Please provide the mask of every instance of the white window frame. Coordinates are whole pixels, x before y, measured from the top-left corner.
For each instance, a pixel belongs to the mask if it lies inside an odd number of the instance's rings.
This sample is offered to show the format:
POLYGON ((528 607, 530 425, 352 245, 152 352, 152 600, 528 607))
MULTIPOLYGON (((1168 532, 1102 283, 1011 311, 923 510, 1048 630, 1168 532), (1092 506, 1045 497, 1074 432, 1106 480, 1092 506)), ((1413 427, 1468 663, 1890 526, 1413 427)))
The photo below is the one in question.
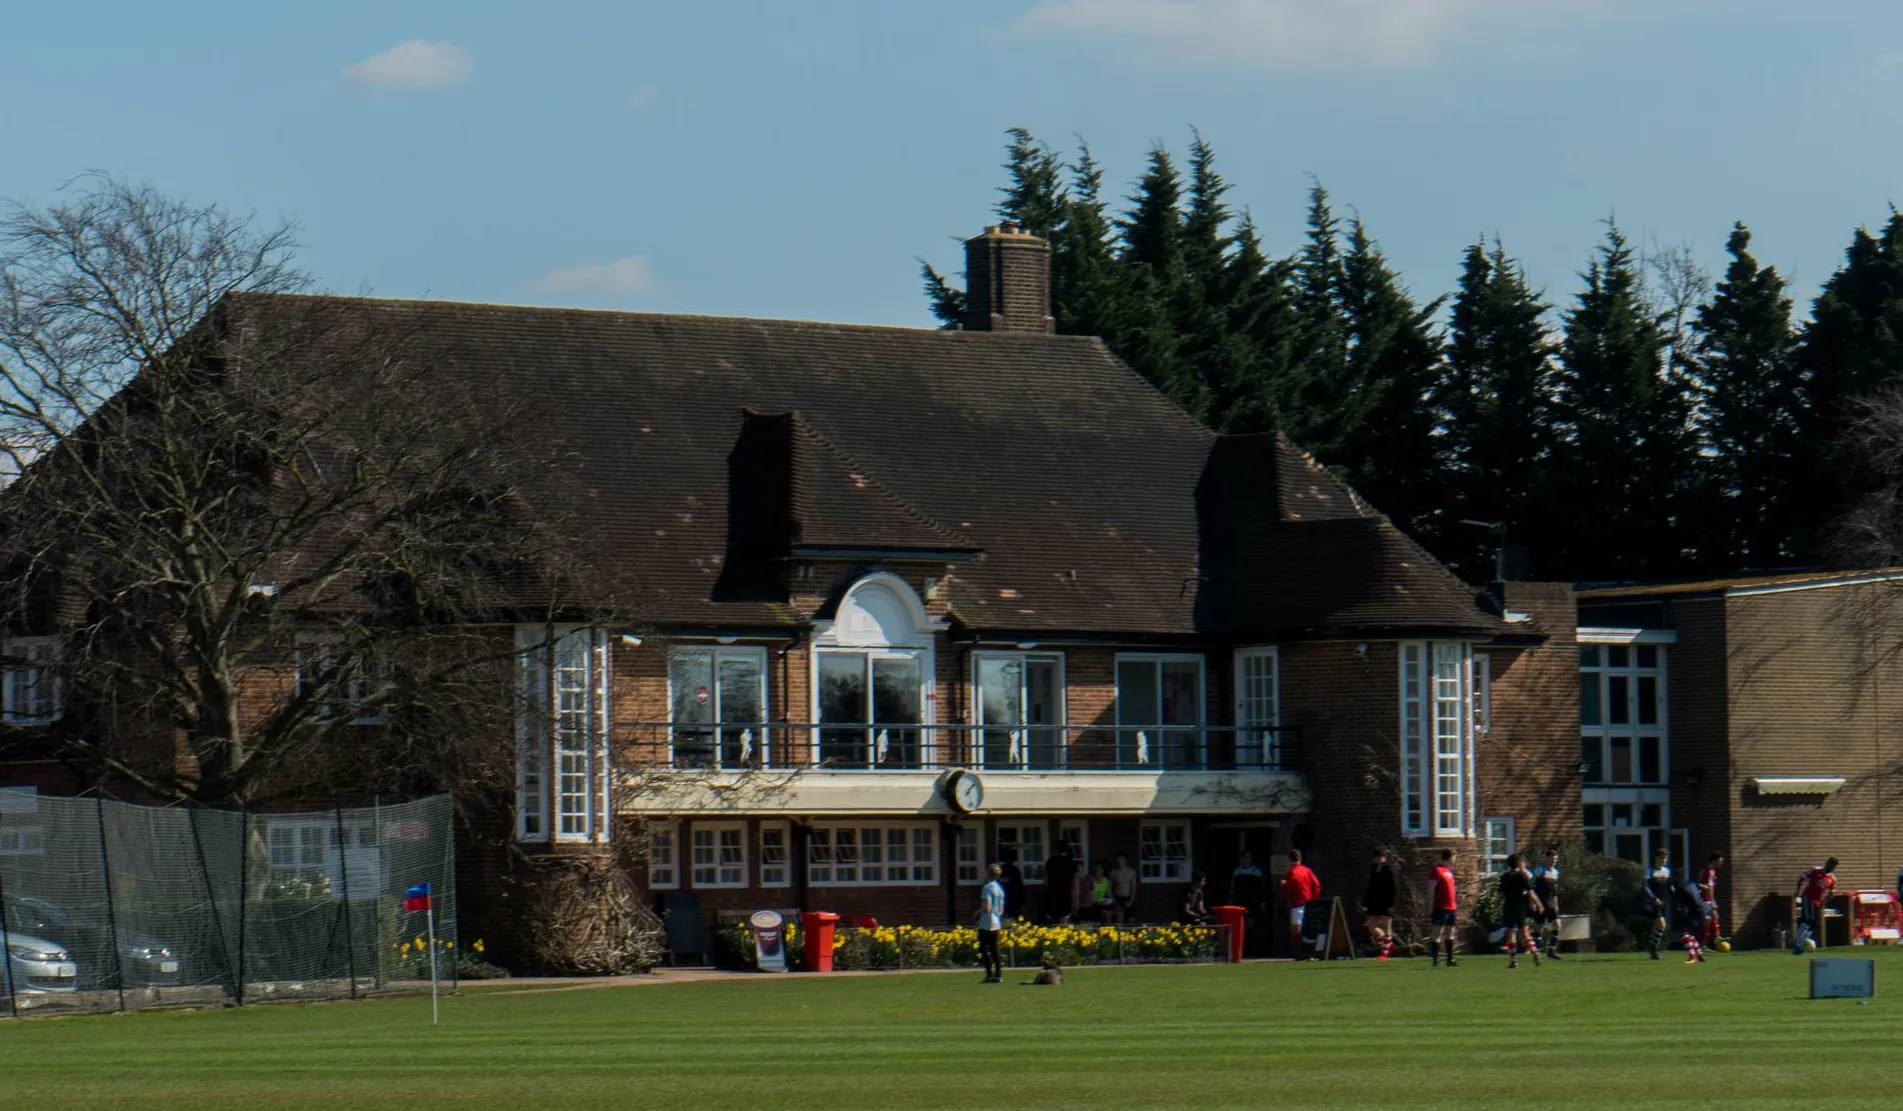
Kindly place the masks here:
POLYGON ((1203 653, 1175 653, 1119 652, 1114 656, 1112 676, 1118 727, 1118 769, 1122 770, 1123 761, 1121 752, 1126 734, 1132 734, 1136 748, 1133 766, 1137 771, 1176 766, 1188 769, 1207 767, 1207 745, 1206 740, 1208 685, 1208 661, 1203 653), (1125 699, 1121 687, 1122 668, 1125 663, 1155 663, 1156 700, 1161 716, 1162 696, 1162 670, 1165 663, 1194 663, 1197 667, 1197 705, 1195 723, 1184 725, 1155 722, 1128 722, 1124 720, 1125 699), (1158 750, 1159 738, 1147 735, 1153 730, 1160 733, 1166 729, 1192 733, 1196 740, 1196 757, 1181 765, 1169 765, 1167 746, 1158 750))
POLYGON ((384 862, 373 821, 362 819, 345 819, 340 825, 336 817, 316 818, 270 817, 266 826, 267 860, 272 871, 302 871, 323 873, 334 900, 366 901, 382 897, 384 862))
POLYGON ((1438 640, 1399 642, 1399 745, 1400 807, 1403 832, 1406 836, 1473 837, 1474 826, 1473 651, 1469 641, 1438 640))
POLYGON ((681 887, 681 865, 679 827, 674 823, 653 823, 647 827, 648 839, 647 856, 648 884, 649 890, 673 890, 681 887))
MULTIPOLYGON (((388 683, 387 670, 379 653, 370 650, 362 657, 350 675, 340 677, 333 692, 336 698, 320 703, 316 712, 318 717, 328 719, 336 713, 339 701, 347 708, 358 706, 375 692, 375 688, 388 683)), ((313 665, 325 667, 326 648, 345 643, 343 634, 319 632, 302 632, 295 637, 296 671, 294 681, 296 691, 302 693, 306 676, 313 665)), ((357 714, 344 720, 346 724, 359 725, 384 724, 387 716, 380 711, 366 714, 357 714)))
POLYGON ((1236 727, 1236 759, 1239 767, 1264 769, 1280 767, 1280 712, 1281 704, 1279 648, 1275 646, 1250 646, 1236 650, 1233 661, 1235 702, 1233 722, 1236 727), (1247 672, 1249 663, 1255 660, 1267 660, 1269 689, 1266 696, 1269 712, 1265 718, 1256 712, 1260 707, 1253 705, 1261 695, 1250 689, 1251 679, 1247 672), (1244 745, 1243 730, 1266 730, 1267 736, 1244 745), (1245 749, 1257 753, 1252 763, 1245 759, 1245 749))
POLYGON ((816 822, 809 831, 807 855, 808 886, 876 887, 931 886, 938 884, 938 828, 935 822, 899 821, 816 822), (850 849, 850 857, 842 856, 842 849, 850 849), (919 858, 920 847, 929 860, 919 858), (926 836, 922 839, 916 835, 922 831, 926 836))
POLYGON ((1505 871, 1507 857, 1518 851, 1517 838, 1517 821, 1515 816, 1494 815, 1483 818, 1483 836, 1481 842, 1481 862, 1482 874, 1496 876, 1505 871))
POLYGON ((1050 730, 1056 733, 1056 761, 1047 767, 1040 765, 1036 770, 1053 770, 1067 767, 1069 746, 1067 692, 1067 661, 1062 652, 1019 650, 987 650, 972 652, 970 680, 971 700, 971 720, 974 724, 972 761, 974 765, 992 769, 1031 768, 1029 738, 1033 730, 1050 730), (981 663, 1013 660, 1020 664, 1017 721, 1012 725, 986 725, 981 663), (1047 723, 1027 721, 1030 700, 1029 667, 1032 663, 1054 664, 1056 668, 1056 694, 1055 721, 1047 723), (1011 733, 1009 762, 1005 764, 989 763, 983 751, 985 734, 994 730, 1007 730, 1011 733))
MULTIPOLYGON (((931 617, 918 593, 903 577, 887 572, 873 572, 854 582, 843 594, 832 618, 815 621, 810 650, 808 702, 814 724, 808 760, 819 767, 825 727, 819 725, 821 692, 820 671, 822 660, 837 653, 865 655, 868 717, 874 716, 875 688, 873 670, 876 658, 902 658, 916 660, 920 678, 917 764, 887 769, 879 767, 879 731, 867 722, 866 766, 836 766, 841 771, 889 770, 906 771, 936 766, 935 737, 936 691, 936 637, 949 623, 931 617)), ((852 729, 852 723, 832 723, 833 728, 852 729)))
POLYGON ((1004 861, 1007 841, 1013 850, 1013 858, 1026 884, 1042 885, 1045 879, 1044 868, 1050 845, 1049 823, 1041 820, 1031 821, 1003 821, 996 824, 993 833, 995 859, 1004 861), (1026 859, 1024 850, 1029 847, 1032 859, 1026 859))
POLYGON ((1492 710, 1491 689, 1492 677, 1491 652, 1475 651, 1473 655, 1473 706, 1472 713, 1474 734, 1490 734, 1492 727, 1491 714, 1492 710))
POLYGON ((522 713, 518 714, 517 835, 522 840, 603 843, 611 833, 610 693, 611 689, 609 634, 603 629, 581 624, 521 625, 516 630, 522 713))
POLYGON ((746 888, 749 884, 746 822, 693 822, 689 827, 689 877, 694 889, 746 888))
POLYGON ((1140 882, 1157 883, 1188 882, 1193 872, 1194 853, 1190 823, 1186 821, 1143 821, 1139 826, 1138 871, 1140 882), (1181 832, 1182 856, 1174 859, 1168 854, 1172 843, 1167 833, 1170 829, 1181 832), (1154 858, 1145 851, 1150 843, 1149 833, 1153 830, 1157 831, 1158 852, 1154 858))
POLYGON ((4 719, 9 725, 36 725, 53 723, 63 716, 65 704, 65 677, 59 666, 61 639, 56 636, 15 636, 5 638, 3 649, 7 657, 24 659, 27 663, 7 666, 0 681, 4 699, 4 719), (50 683, 50 695, 42 690, 50 683))
POLYGON ((783 821, 762 821, 759 826, 759 883, 762 888, 788 887, 792 884, 791 853, 792 838, 790 824, 783 821), (771 846, 769 834, 777 837, 778 846, 771 846), (778 857, 777 863, 771 859, 776 850, 778 857))
POLYGON ((1599 722, 1590 726, 1581 720, 1580 735, 1582 742, 1596 742, 1603 779, 1583 783, 1587 792, 1599 788, 1665 788, 1671 783, 1671 747, 1669 709, 1670 642, 1649 639, 1591 640, 1581 637, 1582 647, 1590 647, 1598 663, 1589 666, 1582 661, 1580 667, 1581 681, 1594 683, 1598 692, 1599 722), (1642 738, 1656 736, 1659 748, 1659 778, 1653 781, 1640 778, 1642 738), (1631 780, 1613 780, 1612 741, 1616 738, 1630 741, 1631 780), (1641 724, 1640 679, 1655 679, 1657 722, 1641 724), (1626 686, 1626 722, 1612 722, 1611 689, 1613 678, 1623 678, 1626 686), (1654 668, 1641 668, 1637 663, 1640 646, 1655 650, 1657 662, 1654 668), (1614 649, 1627 653, 1627 665, 1614 667, 1610 661, 1614 649))
POLYGON ((983 851, 983 827, 978 825, 961 825, 954 827, 955 851, 954 864, 956 884, 960 886, 979 886, 985 881, 985 863, 983 851))
POLYGON ((1090 871, 1089 854, 1089 822, 1084 819, 1064 819, 1057 822, 1056 839, 1053 843, 1053 849, 1056 843, 1062 842, 1072 847, 1072 855, 1080 874, 1086 874, 1090 871))
POLYGON ((819 723, 820 687, 820 666, 823 659, 844 656, 864 657, 868 717, 874 716, 875 667, 878 660, 907 659, 918 663, 920 679, 918 724, 863 722, 866 734, 867 764, 863 766, 832 765, 829 770, 856 771, 912 771, 935 766, 932 729, 934 705, 933 654, 929 648, 898 647, 843 646, 816 648, 812 653, 810 701, 814 719, 814 739, 810 759, 816 766, 821 764, 822 735, 826 729, 852 730, 860 723, 839 722, 819 723), (917 729, 918 735, 917 764, 896 768, 880 767, 879 735, 894 726, 917 729))
POLYGON ((759 722, 715 722, 709 727, 715 730, 712 768, 716 770, 746 770, 767 765, 770 758, 768 747, 770 731, 766 725, 770 721, 769 696, 769 661, 766 647, 756 645, 681 645, 669 648, 667 656, 668 755, 670 766, 675 766, 675 738, 677 728, 682 725, 693 727, 698 723, 675 723, 674 716, 676 697, 674 664, 677 658, 692 655, 705 655, 710 659, 712 684, 708 692, 718 719, 721 696, 720 663, 723 658, 750 658, 759 664, 758 704, 760 708, 759 722), (722 760, 723 740, 718 727, 736 725, 746 727, 740 740, 752 757, 730 767, 722 760))

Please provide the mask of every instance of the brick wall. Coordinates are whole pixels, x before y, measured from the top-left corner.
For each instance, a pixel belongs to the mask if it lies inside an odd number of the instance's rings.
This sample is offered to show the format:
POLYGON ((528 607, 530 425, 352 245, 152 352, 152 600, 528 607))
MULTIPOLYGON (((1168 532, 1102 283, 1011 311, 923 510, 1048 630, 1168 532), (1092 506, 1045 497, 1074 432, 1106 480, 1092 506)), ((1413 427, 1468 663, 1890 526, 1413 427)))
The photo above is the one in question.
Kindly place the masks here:
POLYGON ((1492 680, 1491 730, 1476 737, 1478 806, 1481 815, 1515 817, 1519 848, 1538 851, 1548 845, 1577 841, 1580 836, 1580 797, 1578 723, 1579 676, 1573 592, 1567 584, 1511 583, 1504 588, 1508 608, 1532 615, 1532 624, 1546 638, 1532 644, 1503 637, 1500 643, 1476 647, 1489 657, 1492 680))
MULTIPOLYGON (((1690 860, 1673 862, 1680 870, 1696 873, 1711 852, 1731 852, 1733 798, 1733 760, 1730 748, 1727 678, 1729 648, 1725 599, 1718 597, 1674 600, 1670 613, 1679 641, 1664 648, 1671 773, 1670 795, 1673 825, 1688 831, 1690 860)), ((1731 898, 1736 885, 1726 879, 1719 884, 1718 901, 1722 921, 1735 932, 1735 913, 1744 909, 1742 904, 1734 905, 1731 898)))

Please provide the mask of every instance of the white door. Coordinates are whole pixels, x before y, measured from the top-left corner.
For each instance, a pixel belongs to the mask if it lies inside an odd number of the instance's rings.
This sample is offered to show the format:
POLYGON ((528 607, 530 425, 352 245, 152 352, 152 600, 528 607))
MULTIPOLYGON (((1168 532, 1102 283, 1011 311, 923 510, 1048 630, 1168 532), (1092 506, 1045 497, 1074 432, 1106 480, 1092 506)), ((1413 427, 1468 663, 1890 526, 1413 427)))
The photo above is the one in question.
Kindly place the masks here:
POLYGON ((1236 701, 1234 721, 1237 728, 1235 743, 1237 766, 1241 768, 1271 768, 1279 766, 1280 754, 1275 730, 1279 723, 1278 660, 1276 648, 1239 649, 1235 658, 1236 679, 1235 683, 1236 701))

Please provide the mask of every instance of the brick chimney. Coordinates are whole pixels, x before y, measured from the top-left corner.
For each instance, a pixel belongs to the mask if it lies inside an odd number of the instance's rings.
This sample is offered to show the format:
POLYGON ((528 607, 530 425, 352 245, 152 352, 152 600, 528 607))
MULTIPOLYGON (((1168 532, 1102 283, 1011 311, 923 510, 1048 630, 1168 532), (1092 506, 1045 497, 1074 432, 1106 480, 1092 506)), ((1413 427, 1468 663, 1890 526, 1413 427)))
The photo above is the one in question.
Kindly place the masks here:
POLYGON ((1047 242, 1009 223, 988 227, 984 233, 966 240, 967 308, 964 326, 967 330, 1054 333, 1050 302, 1050 248, 1047 242))

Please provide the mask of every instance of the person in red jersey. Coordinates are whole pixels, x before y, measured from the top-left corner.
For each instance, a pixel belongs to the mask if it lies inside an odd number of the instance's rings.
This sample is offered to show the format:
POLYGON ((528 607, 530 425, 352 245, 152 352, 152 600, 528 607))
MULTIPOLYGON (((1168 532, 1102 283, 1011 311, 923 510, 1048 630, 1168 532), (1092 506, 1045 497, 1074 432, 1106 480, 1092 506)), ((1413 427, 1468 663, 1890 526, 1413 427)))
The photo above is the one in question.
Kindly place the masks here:
POLYGON ((1722 927, 1716 907, 1716 886, 1719 876, 1719 871, 1726 863, 1722 853, 1710 853, 1706 864, 1698 874, 1697 883, 1698 896, 1704 905, 1704 935, 1700 940, 1707 946, 1715 944, 1720 938, 1722 927))
POLYGON ((1799 908, 1800 920, 1793 942, 1792 953, 1799 954, 1821 942, 1824 906, 1835 887, 1834 871, 1839 862, 1836 857, 1829 857, 1824 864, 1807 870, 1802 878, 1799 908), (1812 945, 1814 938, 1819 939, 1812 945))
POLYGON ((1432 874, 1432 919, 1433 933, 1430 945, 1434 966, 1440 965, 1442 948, 1444 947, 1446 964, 1450 967, 1457 965, 1454 948, 1458 907, 1457 880, 1454 871, 1455 855, 1453 849, 1442 849, 1439 861, 1432 874))
POLYGON ((1297 960, 1307 958, 1302 946, 1306 905, 1320 896, 1321 886, 1315 873, 1304 864, 1300 850, 1291 849, 1289 855, 1290 864, 1281 883, 1280 888, 1290 909, 1289 926, 1293 952, 1297 960))

